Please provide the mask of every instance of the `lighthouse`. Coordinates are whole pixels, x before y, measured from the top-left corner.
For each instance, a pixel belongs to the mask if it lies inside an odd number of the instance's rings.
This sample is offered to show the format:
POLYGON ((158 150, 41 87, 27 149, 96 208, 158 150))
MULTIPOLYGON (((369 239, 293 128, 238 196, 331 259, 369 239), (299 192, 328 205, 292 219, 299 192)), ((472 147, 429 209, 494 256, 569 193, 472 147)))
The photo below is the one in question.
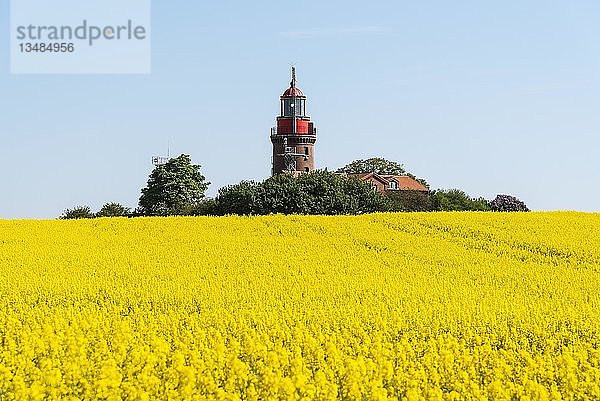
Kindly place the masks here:
POLYGON ((314 171, 314 145, 316 141, 316 129, 310 119, 306 114, 306 97, 300 89, 296 87, 296 71, 292 66, 292 79, 289 87, 280 98, 280 114, 277 118, 277 126, 271 129, 271 141, 273 146, 272 163, 272 175, 287 172, 295 175, 314 171))

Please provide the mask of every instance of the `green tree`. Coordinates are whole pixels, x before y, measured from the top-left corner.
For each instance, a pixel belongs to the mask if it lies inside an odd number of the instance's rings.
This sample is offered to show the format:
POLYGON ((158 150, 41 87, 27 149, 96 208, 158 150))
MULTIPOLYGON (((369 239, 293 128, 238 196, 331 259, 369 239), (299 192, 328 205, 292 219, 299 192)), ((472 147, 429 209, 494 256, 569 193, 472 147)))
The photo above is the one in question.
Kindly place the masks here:
POLYGON ((300 186, 300 180, 290 174, 278 174, 269 178, 260 184, 255 203, 254 210, 256 214, 268 214, 272 213, 291 214, 311 214, 308 208, 307 201, 307 195, 300 186))
POLYGON ((342 213, 339 214, 360 214, 387 211, 387 205, 384 197, 380 193, 374 192, 370 185, 363 181, 357 178, 347 178, 343 180, 342 192, 344 197, 342 213))
POLYGON ((419 178, 405 170, 402 164, 382 158, 370 158, 364 160, 360 159, 356 160, 337 170, 338 173, 354 174, 373 173, 381 175, 405 175, 412 178, 429 188, 429 185, 425 179, 419 178))
POLYGON ((158 166, 151 172, 146 188, 143 188, 139 203, 139 212, 144 215, 155 216, 177 215, 190 214, 204 198, 205 191, 210 183, 205 181, 205 177, 200 172, 200 165, 192 165, 190 156, 182 154, 178 157, 170 159, 166 164, 158 166))
POLYGON ((463 191, 458 189, 452 189, 450 190, 437 190, 432 193, 431 198, 433 209, 439 211, 490 211, 490 204, 483 198, 472 198, 463 191))
POLYGON ((373 212, 385 210, 385 202, 383 198, 380 194, 374 192, 368 184, 354 177, 346 178, 334 173, 323 171, 316 171, 310 174, 305 174, 301 175, 297 178, 300 190, 305 196, 302 213, 307 214, 332 215, 349 214, 356 214, 373 212))
POLYGON ((89 206, 79 206, 72 209, 66 209, 63 213, 58 219, 90 219, 95 217, 91 210, 89 206))
POLYGON ((215 205, 214 210, 216 215, 226 215, 230 214, 247 215, 260 214, 260 212, 258 204, 259 184, 253 181, 243 181, 234 185, 230 185, 219 189, 217 197, 215 199, 215 205))
POLYGON ((118 203, 105 203, 102 207, 95 215, 95 217, 128 217, 131 213, 130 208, 124 206, 118 203))
POLYGON ((215 199, 204 199, 192 209, 190 214, 196 216, 214 216, 216 213, 216 203, 215 199))
POLYGON ((406 174, 406 171, 402 165, 396 162, 390 161, 383 158, 371 158, 364 160, 360 159, 356 160, 337 170, 338 173, 356 174, 363 173, 375 173, 381 175, 402 175, 406 174))

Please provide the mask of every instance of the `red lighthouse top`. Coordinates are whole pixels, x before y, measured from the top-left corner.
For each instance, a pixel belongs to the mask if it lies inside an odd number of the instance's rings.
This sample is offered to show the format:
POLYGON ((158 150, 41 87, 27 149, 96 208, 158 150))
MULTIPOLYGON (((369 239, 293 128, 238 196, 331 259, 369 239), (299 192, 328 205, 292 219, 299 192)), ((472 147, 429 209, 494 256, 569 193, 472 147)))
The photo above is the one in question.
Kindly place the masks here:
POLYGON ((281 107, 281 112, 277 119, 277 128, 273 131, 276 135, 311 136, 316 136, 313 124, 310 120, 310 117, 306 115, 306 106, 307 98, 300 89, 296 87, 296 72, 294 67, 292 67, 292 77, 290 86, 283 94, 280 99, 281 107))
POLYGON ((295 87, 290 87, 283 93, 282 97, 293 97, 291 96, 300 97, 306 97, 300 89, 295 87))

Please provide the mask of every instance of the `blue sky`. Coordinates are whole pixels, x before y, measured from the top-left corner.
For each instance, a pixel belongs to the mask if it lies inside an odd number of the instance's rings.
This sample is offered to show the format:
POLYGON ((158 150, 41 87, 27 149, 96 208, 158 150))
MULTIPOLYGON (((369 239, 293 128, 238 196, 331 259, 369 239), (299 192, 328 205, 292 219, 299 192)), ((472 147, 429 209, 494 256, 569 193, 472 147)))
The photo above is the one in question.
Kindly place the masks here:
MULTIPOLYGON (((87 204, 94 210, 111 201, 134 207, 152 169, 151 156, 165 153, 169 142, 172 154, 188 153, 212 183, 207 194, 213 196, 220 187, 247 179, 262 180, 270 175, 270 130, 278 111, 278 97, 288 84, 291 63, 297 66, 300 87, 308 97, 308 111, 319 130, 316 152, 316 167, 335 169, 355 159, 380 156, 403 163, 409 171, 428 180, 433 188, 461 188, 471 195, 490 199, 499 193, 510 193, 525 201, 532 209, 600 211, 600 4, 596 1, 529 1, 479 2, 405 1, 193 2, 178 0, 152 3, 152 73, 148 75, 10 75, 8 28, 0 44, 0 111, 0 218, 55 218, 66 208, 87 204)), ((10 6, 5 0, 0 6, 3 24, 9 25, 10 6)))

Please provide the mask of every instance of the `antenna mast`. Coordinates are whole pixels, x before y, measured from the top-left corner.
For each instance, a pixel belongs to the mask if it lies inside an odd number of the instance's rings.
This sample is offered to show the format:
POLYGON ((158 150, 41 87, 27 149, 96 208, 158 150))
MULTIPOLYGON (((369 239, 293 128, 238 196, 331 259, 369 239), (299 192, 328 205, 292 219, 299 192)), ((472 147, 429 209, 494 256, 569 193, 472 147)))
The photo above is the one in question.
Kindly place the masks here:
POLYGON ((297 165, 297 157, 303 157, 307 160, 307 156, 304 154, 297 153, 295 146, 289 146, 289 137, 297 135, 297 115, 296 104, 297 106, 296 97, 296 69, 292 65, 291 70, 292 75, 290 84, 292 96, 291 110, 292 112, 292 133, 284 136, 283 141, 284 153, 279 155, 284 157, 285 169, 291 173, 296 171, 297 165))
POLYGON ((292 78, 291 82, 292 94, 292 102, 291 106, 292 110, 293 126, 292 134, 295 135, 297 134, 297 123, 296 118, 297 114, 296 109, 296 71, 294 66, 292 66, 292 78))
POLYGON ((157 167, 165 164, 171 159, 170 152, 170 143, 168 140, 167 151, 167 156, 153 156, 152 159, 152 164, 157 167))

